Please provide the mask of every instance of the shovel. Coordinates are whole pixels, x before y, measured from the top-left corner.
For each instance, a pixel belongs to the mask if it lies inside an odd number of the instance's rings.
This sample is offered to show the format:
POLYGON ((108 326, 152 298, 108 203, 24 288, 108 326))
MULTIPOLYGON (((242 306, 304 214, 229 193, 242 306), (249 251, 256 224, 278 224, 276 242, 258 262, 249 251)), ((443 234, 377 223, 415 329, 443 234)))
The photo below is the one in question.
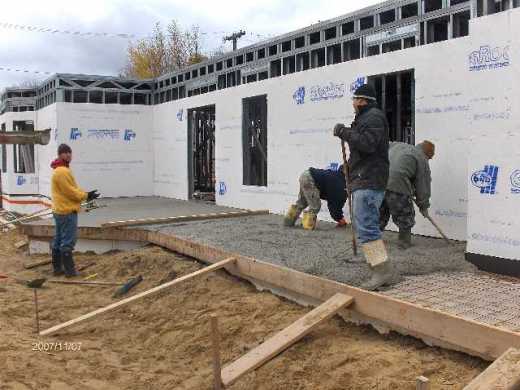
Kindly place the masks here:
POLYGON ((46 281, 48 279, 44 278, 39 278, 30 280, 17 278, 12 276, 9 276, 4 274, 0 274, 0 279, 5 279, 10 278, 14 280, 19 283, 23 284, 30 288, 41 288, 46 281))

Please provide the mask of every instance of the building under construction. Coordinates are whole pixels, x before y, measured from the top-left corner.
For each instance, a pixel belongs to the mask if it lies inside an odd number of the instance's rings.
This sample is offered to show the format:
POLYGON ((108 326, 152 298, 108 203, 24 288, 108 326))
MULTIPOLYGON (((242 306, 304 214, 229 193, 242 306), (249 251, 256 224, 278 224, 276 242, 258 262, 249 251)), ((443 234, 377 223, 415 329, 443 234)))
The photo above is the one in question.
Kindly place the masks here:
MULTIPOLYGON (((354 117, 349 97, 357 86, 366 83, 376 86, 378 101, 389 119, 392 140, 414 143, 427 139, 436 143, 438 152, 431 164, 433 179, 432 212, 450 238, 467 242, 468 257, 481 262, 493 262, 518 271, 516 260, 520 260, 520 226, 515 214, 520 193, 520 161, 517 147, 520 134, 520 41, 520 1, 415 0, 387 2, 270 39, 152 80, 131 80, 102 76, 56 74, 34 89, 7 89, 2 96, 0 106, 1 131, 25 131, 52 128, 51 142, 46 146, 22 145, 1 145, 3 208, 24 212, 49 205, 51 162, 59 143, 70 143, 74 152, 74 171, 79 183, 86 188, 97 188, 106 197, 158 196, 171 198, 214 200, 218 205, 254 209, 266 209, 279 214, 297 197, 297 175, 308 166, 325 167, 340 163, 341 150, 331 131, 335 123, 350 123, 354 117)), ((414 233, 435 236, 434 228, 419 220, 414 233)), ((319 218, 329 218, 325 207, 319 218)))

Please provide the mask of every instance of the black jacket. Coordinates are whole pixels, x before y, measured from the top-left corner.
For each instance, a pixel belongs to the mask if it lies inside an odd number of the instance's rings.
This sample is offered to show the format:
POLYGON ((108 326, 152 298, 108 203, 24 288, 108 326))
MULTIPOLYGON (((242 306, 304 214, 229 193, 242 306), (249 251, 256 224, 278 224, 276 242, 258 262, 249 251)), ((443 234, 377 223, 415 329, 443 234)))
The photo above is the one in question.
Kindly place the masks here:
POLYGON ((389 159, 388 155, 389 143, 389 125, 384 113, 378 108, 375 103, 371 103, 360 110, 350 128, 344 127, 341 131, 340 137, 348 143, 350 151, 349 164, 349 190, 354 191, 358 189, 364 189, 385 190, 389 175, 389 159))
POLYGON ((320 192, 320 198, 327 201, 328 208, 331 216, 335 221, 340 221, 343 217, 343 208, 345 204, 347 196, 346 193, 346 183, 344 175, 342 171, 325 170, 314 168, 310 168, 309 171, 316 185, 320 192))

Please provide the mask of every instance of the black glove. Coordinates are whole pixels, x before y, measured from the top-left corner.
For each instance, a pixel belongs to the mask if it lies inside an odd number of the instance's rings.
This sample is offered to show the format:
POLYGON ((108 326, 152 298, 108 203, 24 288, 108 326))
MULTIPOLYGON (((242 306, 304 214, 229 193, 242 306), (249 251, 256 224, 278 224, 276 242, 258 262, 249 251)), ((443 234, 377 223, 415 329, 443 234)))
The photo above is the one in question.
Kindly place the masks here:
POLYGON ((94 200, 100 197, 100 194, 96 191, 98 190, 91 190, 93 191, 89 191, 87 197, 87 202, 93 201, 94 200))
POLYGON ((336 124, 333 130, 333 135, 341 138, 343 131, 345 128, 344 124, 339 123, 337 124, 336 124))

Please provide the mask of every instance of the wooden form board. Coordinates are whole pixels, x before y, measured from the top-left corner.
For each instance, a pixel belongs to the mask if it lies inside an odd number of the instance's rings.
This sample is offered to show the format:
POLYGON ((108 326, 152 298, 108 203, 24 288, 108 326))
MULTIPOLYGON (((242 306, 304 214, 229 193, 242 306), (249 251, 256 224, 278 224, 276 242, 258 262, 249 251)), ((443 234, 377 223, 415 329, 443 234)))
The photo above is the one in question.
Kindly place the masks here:
POLYGON ((220 219, 241 217, 248 216, 265 215, 269 214, 269 210, 252 211, 246 210, 244 211, 238 211, 218 213, 203 214, 184 216, 179 216, 156 218, 140 219, 108 222, 101 224, 101 227, 124 227, 144 225, 152 225, 170 223, 188 222, 192 221, 220 219))
POLYGON ((463 390, 516 390, 520 389, 520 350, 512 348, 510 348, 484 371, 479 375, 468 385, 463 390))
POLYGON ((319 325, 334 315, 342 308, 352 303, 354 298, 338 293, 310 312, 289 326, 223 369, 221 374, 223 386, 228 386, 232 384, 242 376, 258 368, 301 339, 306 335, 312 331, 319 325))
POLYGON ((341 293, 354 297, 354 303, 344 314, 355 321, 374 325, 378 329, 392 330, 404 335, 408 335, 421 339, 428 344, 459 351, 491 361, 495 360, 510 347, 520 347, 520 334, 518 333, 476 322, 376 293, 349 286, 345 284, 311 275, 191 241, 174 236, 156 232, 149 232, 149 242, 206 262, 214 262, 223 257, 234 256, 238 261, 227 270, 236 276, 246 279, 258 286, 301 303, 317 305, 336 293, 341 293))
POLYGON ((47 329, 39 333, 42 336, 50 335, 59 331, 84 322, 98 316, 115 310, 123 306, 136 301, 140 299, 154 295, 164 290, 172 287, 184 281, 198 277, 230 265, 236 260, 233 258, 227 258, 200 270, 173 280, 143 292, 127 298, 102 308, 98 309, 74 319, 47 329))
MULTIPOLYGON (((496 359, 511 347, 520 348, 520 334, 515 332, 479 323, 375 293, 356 288, 337 282, 296 271, 216 248, 162 233, 131 229, 79 228, 78 237, 85 239, 115 239, 131 241, 149 242, 208 263, 217 263, 221 258, 234 257, 238 260, 233 266, 227 267, 228 271, 236 276, 250 281, 259 287, 303 304, 319 305, 329 297, 338 292, 354 297, 355 301, 349 310, 339 313, 356 322, 370 324, 380 330, 393 331, 421 339, 428 344, 459 351, 491 361, 496 359)), ((34 238, 52 237, 54 230, 52 226, 25 225, 24 233, 34 238)))

